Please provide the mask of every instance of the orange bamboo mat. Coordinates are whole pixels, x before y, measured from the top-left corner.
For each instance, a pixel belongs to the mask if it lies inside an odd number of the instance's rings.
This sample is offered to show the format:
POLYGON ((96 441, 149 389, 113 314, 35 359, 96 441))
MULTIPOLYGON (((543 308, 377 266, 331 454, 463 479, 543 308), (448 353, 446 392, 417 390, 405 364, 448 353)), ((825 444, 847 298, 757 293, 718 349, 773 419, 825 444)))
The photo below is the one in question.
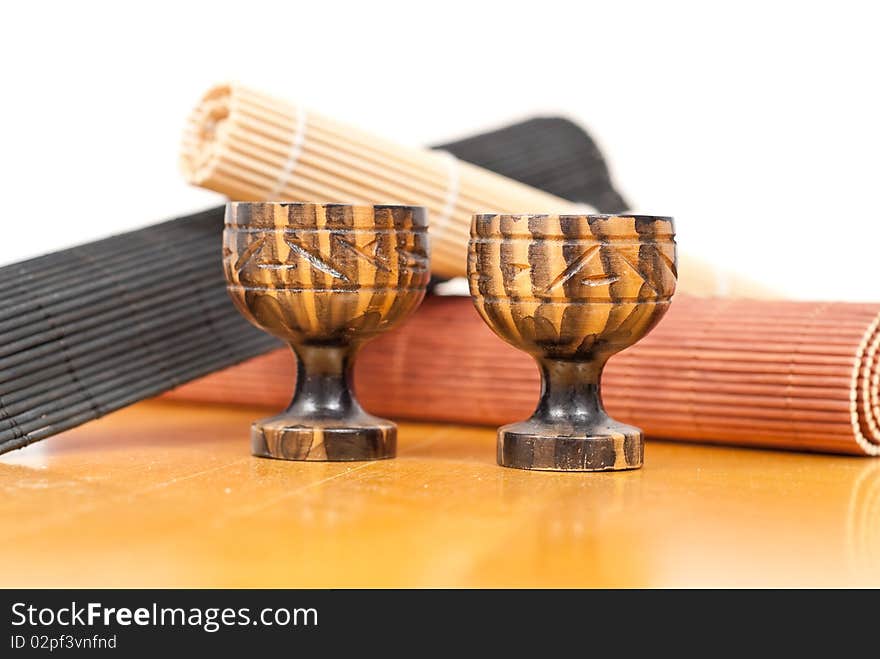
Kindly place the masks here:
MULTIPOLYGON (((679 295, 659 327, 633 347, 611 359, 603 378, 603 398, 611 415, 643 428, 651 437, 865 455, 880 455, 880 304, 794 302, 696 298, 679 295)), ((390 417, 498 425, 527 417, 536 405, 539 388, 538 372, 530 357, 497 339, 478 317, 468 298, 430 297, 405 325, 367 345, 358 360, 355 382, 359 398, 370 412, 390 417)), ((280 350, 186 385, 169 394, 173 398, 199 401, 258 404, 282 409, 290 400, 295 374, 294 359, 288 350, 280 350)))

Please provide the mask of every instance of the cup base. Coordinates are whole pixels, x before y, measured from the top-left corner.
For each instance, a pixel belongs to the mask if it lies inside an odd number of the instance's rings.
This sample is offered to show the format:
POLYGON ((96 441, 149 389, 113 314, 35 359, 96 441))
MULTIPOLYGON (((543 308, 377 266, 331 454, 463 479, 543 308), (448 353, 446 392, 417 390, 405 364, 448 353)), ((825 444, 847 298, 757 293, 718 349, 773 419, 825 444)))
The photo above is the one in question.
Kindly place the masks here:
POLYGON ((640 429, 622 424, 605 424, 594 430, 561 434, 560 428, 531 421, 504 426, 498 430, 497 459, 499 465, 512 468, 547 471, 585 472, 630 470, 642 467, 644 456, 644 437, 640 429))
POLYGON ((360 425, 318 424, 312 421, 299 422, 295 420, 271 419, 255 422, 251 430, 251 446, 253 456, 294 461, 328 461, 332 462, 367 461, 393 458, 396 454, 397 427, 391 422, 371 417, 370 422, 360 425))

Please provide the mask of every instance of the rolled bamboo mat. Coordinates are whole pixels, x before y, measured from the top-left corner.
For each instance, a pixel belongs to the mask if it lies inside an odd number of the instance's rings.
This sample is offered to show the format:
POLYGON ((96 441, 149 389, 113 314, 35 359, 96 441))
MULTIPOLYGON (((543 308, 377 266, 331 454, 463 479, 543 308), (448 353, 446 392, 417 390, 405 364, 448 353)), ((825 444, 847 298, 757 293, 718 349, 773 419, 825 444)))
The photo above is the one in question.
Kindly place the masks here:
MULTIPOLYGON (((619 420, 640 426, 652 437, 749 446, 862 455, 880 455, 880 304, 828 303, 707 299, 679 295, 662 322, 647 338, 610 360, 603 379, 603 397, 610 414, 619 420)), ((468 298, 430 296, 406 325, 366 345, 356 367, 355 384, 360 399, 370 412, 395 418, 499 425, 527 417, 537 404, 539 381, 536 366, 528 356, 497 339, 478 317, 468 298)), ((264 405, 279 409, 289 402, 295 377, 294 360, 288 350, 280 350, 185 386, 168 395, 175 399, 264 405)))
MULTIPOLYGON (((359 203, 396 203, 426 206, 429 210, 433 274, 447 278, 466 275, 466 252, 472 214, 480 212, 525 213, 584 213, 584 207, 460 160, 450 154, 423 149, 403 147, 301 107, 237 84, 221 84, 208 91, 190 116, 181 151, 181 165, 188 182, 222 193, 234 200, 268 201, 276 200, 359 203)), ((684 252, 679 254, 678 290, 697 295, 723 294, 758 297, 767 295, 762 286, 748 279, 722 272, 684 252)))

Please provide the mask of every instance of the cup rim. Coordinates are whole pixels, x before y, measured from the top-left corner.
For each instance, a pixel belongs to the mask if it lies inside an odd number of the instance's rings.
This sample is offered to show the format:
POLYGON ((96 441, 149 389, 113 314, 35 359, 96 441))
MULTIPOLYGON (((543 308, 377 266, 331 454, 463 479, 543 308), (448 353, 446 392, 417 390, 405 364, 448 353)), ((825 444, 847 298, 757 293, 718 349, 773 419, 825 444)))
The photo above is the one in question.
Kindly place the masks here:
POLYGON ((506 217, 529 218, 557 218, 571 220, 576 220, 581 219, 589 222, 614 218, 631 219, 643 221, 652 221, 656 222, 663 221, 674 222, 674 217, 666 215, 654 215, 631 213, 518 213, 496 212, 485 212, 472 215, 474 220, 486 220, 501 216, 506 217))
POLYGON ((371 204, 363 203, 335 202, 316 202, 294 201, 229 201, 225 204, 227 208, 242 206, 265 206, 298 207, 302 208, 309 207, 336 207, 368 210, 388 208, 393 209, 403 209, 418 212, 428 213, 425 206, 393 203, 375 203, 371 204))
POLYGON ((277 230, 283 227, 298 227, 302 230, 331 231, 341 231, 354 229, 367 230, 428 232, 428 210, 423 206, 399 204, 362 204, 288 201, 230 201, 225 205, 224 228, 242 227, 251 230, 260 227, 264 230, 277 230), (327 213, 328 225, 318 227, 308 217, 327 213), (331 215, 353 215, 354 223, 351 227, 347 222, 329 221, 331 215), (288 223, 281 222, 276 216, 288 216, 288 223))

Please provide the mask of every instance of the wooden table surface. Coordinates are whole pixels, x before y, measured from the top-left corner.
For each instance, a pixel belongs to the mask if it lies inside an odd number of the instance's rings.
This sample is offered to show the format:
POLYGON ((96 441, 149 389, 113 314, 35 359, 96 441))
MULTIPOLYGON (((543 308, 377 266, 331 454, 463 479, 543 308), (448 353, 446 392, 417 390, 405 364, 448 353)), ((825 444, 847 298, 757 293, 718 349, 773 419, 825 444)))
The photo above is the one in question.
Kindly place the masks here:
POLYGON ((649 442, 644 470, 591 474, 537 473, 496 467, 493 429, 403 423, 397 460, 367 463, 294 463, 250 457, 248 423, 266 411, 147 402, 0 459, 0 586, 228 586, 232 587, 477 586, 783 586, 880 585, 880 460, 649 442))

